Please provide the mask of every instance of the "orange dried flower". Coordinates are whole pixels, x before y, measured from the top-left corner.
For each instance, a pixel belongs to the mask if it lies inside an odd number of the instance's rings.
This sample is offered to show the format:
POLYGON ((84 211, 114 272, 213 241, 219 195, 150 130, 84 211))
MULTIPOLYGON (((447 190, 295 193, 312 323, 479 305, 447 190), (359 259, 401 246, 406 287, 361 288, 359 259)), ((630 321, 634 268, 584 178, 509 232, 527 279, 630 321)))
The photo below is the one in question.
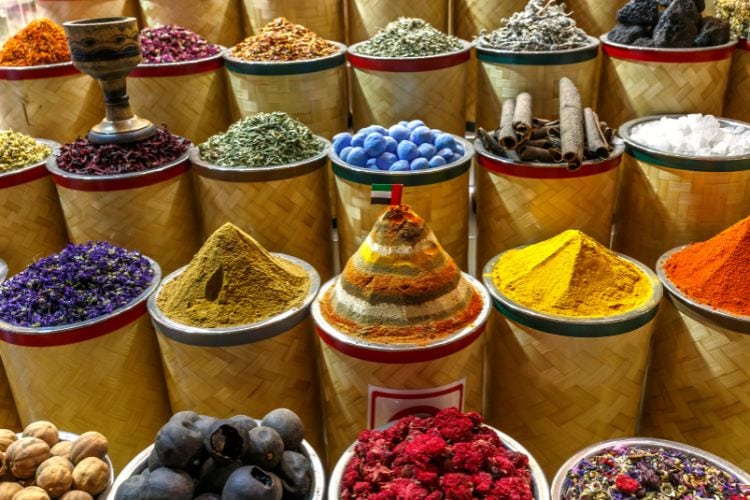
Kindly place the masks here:
POLYGON ((70 61, 71 57, 65 33, 61 26, 46 18, 42 18, 33 21, 5 42, 0 52, 0 66, 33 66, 66 62, 70 61))

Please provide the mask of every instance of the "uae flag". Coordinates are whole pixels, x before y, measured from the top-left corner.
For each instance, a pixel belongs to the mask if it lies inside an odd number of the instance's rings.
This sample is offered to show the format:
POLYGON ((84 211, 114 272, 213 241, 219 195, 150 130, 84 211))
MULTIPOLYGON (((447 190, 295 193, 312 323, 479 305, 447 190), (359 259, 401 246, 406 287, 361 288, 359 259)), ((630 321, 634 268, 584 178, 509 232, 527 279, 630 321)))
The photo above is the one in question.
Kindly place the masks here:
POLYGON ((371 204, 394 205, 400 205, 402 196, 403 186, 402 184, 373 184, 371 190, 371 204))

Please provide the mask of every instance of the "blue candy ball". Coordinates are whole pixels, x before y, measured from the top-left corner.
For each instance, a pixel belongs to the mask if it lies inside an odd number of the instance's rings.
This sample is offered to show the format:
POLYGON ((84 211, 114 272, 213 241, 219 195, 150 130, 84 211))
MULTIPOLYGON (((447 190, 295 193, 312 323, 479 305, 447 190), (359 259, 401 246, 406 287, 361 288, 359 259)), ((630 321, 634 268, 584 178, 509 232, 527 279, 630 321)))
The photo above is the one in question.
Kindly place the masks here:
POLYGON ((386 152, 393 153, 395 154, 397 151, 398 141, 392 137, 388 136, 385 136, 384 138, 386 142, 386 152))
POLYGON ((391 127, 388 131, 389 136, 398 142, 409 139, 410 134, 410 130, 404 126, 399 124, 391 127))
POLYGON ((455 162, 461 159, 463 155, 456 153, 455 153, 449 162, 455 162))
POLYGON ((348 146, 341 150, 339 154, 340 159, 343 161, 347 161, 348 156, 351 151, 353 148, 349 146, 348 146))
POLYGON ((432 144, 426 143, 422 143, 424 144, 419 145, 418 150, 420 156, 429 160, 436 154, 436 148, 432 144))
POLYGON ((441 130, 437 129, 433 129, 431 130, 432 138, 432 143, 435 144, 435 142, 439 136, 443 134, 443 133, 441 130))
POLYGON ((432 134, 430 129, 423 126, 421 126, 416 128, 412 131, 410 136, 410 140, 416 144, 419 145, 426 143, 430 143, 432 139, 432 134))
POLYGON ((409 122, 408 123, 407 128, 412 131, 418 127, 424 126, 426 124, 421 120, 413 120, 409 122))
POLYGON ((463 156, 465 152, 465 151, 464 147, 460 144, 457 143, 455 148, 454 149, 455 152, 463 156))
POLYGON ((369 168, 373 169, 377 168, 377 159, 375 158, 369 158, 366 163, 366 167, 369 168))
POLYGON ((400 160, 410 161, 418 157, 419 153, 416 145, 409 141, 403 141, 398 144, 397 149, 397 155, 400 160))
POLYGON ((364 148, 366 152, 370 157, 374 158, 380 156, 386 149, 386 142, 384 136, 375 132, 371 132, 365 139, 364 144, 364 148))
POLYGON ((439 135, 435 142, 435 147, 439 150, 446 148, 453 150, 455 148, 456 144, 455 138, 449 134, 444 133, 439 135))
POLYGON ((367 134, 360 132, 358 132, 352 137, 350 146, 355 147, 360 147, 360 148, 364 146, 364 141, 367 136, 367 134))
POLYGON ((388 170, 392 165, 398 161, 398 159, 396 155, 388 152, 384 152, 376 159, 377 163, 377 167, 382 170, 388 170))
POLYGON ((400 125, 404 127, 408 127, 408 124, 409 122, 405 120, 403 120, 398 122, 398 125, 400 125))
POLYGON ((352 134, 346 132, 342 132, 333 137, 332 145, 335 152, 340 155, 341 151, 345 148, 351 145, 352 134))
POLYGON ((427 159, 423 158, 418 158, 410 162, 410 170, 414 171, 428 169, 429 167, 429 163, 427 159))
POLYGON ((437 155, 432 157, 429 161, 429 166, 430 168, 434 168, 446 165, 447 163, 445 159, 441 156, 437 155))
POLYGON ((388 134, 388 130, 384 127, 379 125, 373 125, 367 128, 371 129, 370 130, 370 133, 376 133, 382 135, 386 135, 388 134))
POLYGON ((349 153, 346 161, 351 164, 355 166, 361 167, 365 167, 367 162, 367 155, 364 149, 360 147, 354 147, 349 153))
POLYGON ((437 153, 437 155, 442 156, 446 161, 450 161, 454 154, 452 150, 448 148, 443 148, 445 149, 440 149, 437 153))
POLYGON ((403 160, 399 160, 394 163, 390 166, 389 171, 409 171, 410 169, 410 165, 408 161, 403 160))

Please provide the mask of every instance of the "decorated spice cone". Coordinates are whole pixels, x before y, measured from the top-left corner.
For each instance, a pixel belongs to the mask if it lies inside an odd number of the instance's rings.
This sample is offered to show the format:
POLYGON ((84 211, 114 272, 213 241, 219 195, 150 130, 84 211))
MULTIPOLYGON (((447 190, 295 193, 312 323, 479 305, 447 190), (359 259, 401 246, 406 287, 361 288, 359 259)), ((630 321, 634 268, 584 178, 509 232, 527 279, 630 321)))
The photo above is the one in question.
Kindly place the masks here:
POLYGON ((287 165, 253 168, 220 167, 201 160, 197 149, 191 150, 191 160, 194 166, 196 191, 205 237, 227 222, 231 222, 252 235, 268 250, 296 256, 310 263, 325 280, 333 276, 333 260, 330 210, 326 174, 329 142, 319 137, 327 146, 319 155, 307 160, 287 165))
POLYGON ((131 17, 138 18, 138 0, 36 0, 35 3, 38 14, 42 17, 48 18, 59 24, 72 20, 117 17, 131 17))
POLYGON ((614 27, 617 22, 616 18, 617 12, 629 0, 610 0, 603 2, 596 0, 566 0, 566 5, 577 25, 587 33, 597 37, 608 32, 614 27))
POLYGON ((429 23, 442 32, 447 32, 449 27, 449 2, 445 0, 346 0, 348 4, 348 21, 349 25, 348 42, 352 44, 369 39, 380 29, 400 17, 414 17, 422 19, 429 23))
POLYGON ((472 44, 462 40, 463 48, 459 51, 433 56, 406 58, 395 58, 368 56, 357 53, 357 44, 348 47, 347 57, 351 65, 353 126, 355 130, 377 123, 395 123, 402 120, 420 119, 434 127, 444 131, 463 136, 465 131, 466 100, 465 93, 469 60, 472 44))
MULTIPOLYGON (((324 422, 321 406, 315 340, 309 307, 320 287, 320 279, 314 268, 302 260, 283 254, 273 254, 278 258, 286 260, 303 268, 310 279, 310 289, 302 304, 261 322, 234 327, 212 328, 201 328, 179 323, 165 316, 155 301, 159 291, 150 298, 148 307, 157 330, 170 400, 174 411, 191 410, 199 413, 225 418, 240 414, 261 417, 277 407, 289 408, 300 416, 305 426, 306 438, 322 453, 324 445, 324 422)), ((164 279, 165 284, 183 272, 184 267, 164 279)))
POLYGON ((195 61, 154 64, 141 64, 129 74, 128 85, 128 92, 131 102, 143 117, 155 123, 166 123, 171 132, 189 139, 195 143, 203 142, 209 137, 226 129, 230 123, 226 78, 223 67, 223 58, 221 54, 195 61))
POLYGON ((582 107, 595 107, 599 72, 598 65, 599 41, 590 36, 590 44, 583 48, 551 52, 519 52, 495 50, 477 45, 478 71, 477 83, 476 122, 477 126, 488 130, 496 128, 504 99, 513 99, 522 92, 528 92, 532 97, 536 115, 552 119, 558 117, 560 109, 558 87, 561 77, 567 77, 575 83, 581 95, 582 107))
POLYGON ((81 73, 73 66, 72 62, 56 64, 24 67, 0 67, 0 129, 10 129, 36 137, 42 137, 61 142, 67 142, 79 136, 85 136, 91 126, 98 122, 104 113, 103 103, 98 85, 96 81, 81 73))
POLYGON ((148 0, 139 0, 143 24, 147 26, 153 26, 165 24, 176 24, 188 28, 213 43, 225 46, 231 46, 239 42, 243 37, 243 12, 240 0, 201 0, 192 2, 188 5, 178 1, 148 0))
POLYGON ((724 109, 724 116, 735 119, 745 121, 750 121, 750 102, 747 98, 748 93, 750 93, 750 45, 747 40, 740 40, 737 45, 734 53, 727 91, 724 109))
MULTIPOLYGON (((0 254, 7 262, 10 276, 21 271, 34 260, 62 249, 68 241, 63 215, 54 185, 46 169, 46 160, 18 170, 0 174, 0 234, 4 235, 0 240, 0 254)), ((56 149, 60 145, 50 141, 38 140, 56 149)))
MULTIPOLYGON (((747 215, 750 204, 750 160, 746 157, 728 157, 720 160, 659 152, 633 142, 630 138, 631 129, 639 124, 660 119, 660 115, 630 121, 620 128, 619 134, 627 144, 614 219, 613 249, 653 266, 663 252, 678 245, 705 240, 747 215)), ((722 123, 747 127, 744 123, 720 119, 722 123)))
POLYGON ((489 424, 505 429, 524 442, 550 478, 571 454, 590 443, 614 437, 633 434, 637 432, 653 328, 663 289, 652 270, 629 258, 652 282, 653 292, 647 303, 625 314, 590 319, 559 316, 538 312, 508 299, 496 286, 491 276, 500 254, 487 263, 483 272, 484 282, 490 291, 494 306, 489 322, 486 353, 487 373, 485 388, 485 416, 489 424))
POLYGON ((516 162, 489 153, 478 140, 475 145, 479 167, 477 181, 476 208, 478 233, 477 240, 477 264, 486 262, 499 252, 512 248, 545 240, 567 229, 577 229, 593 237, 605 246, 609 247, 617 187, 624 145, 618 144, 608 159, 599 161, 586 161, 577 171, 569 171, 565 165, 516 162), (554 201, 549 200, 552 192, 554 201))
POLYGON ((736 40, 723 45, 703 48, 671 49, 626 46, 610 42, 606 35, 602 35, 603 56, 598 109, 601 119, 613 126, 618 127, 629 120, 645 116, 666 113, 701 113, 721 116, 736 40))
POLYGON ((324 38, 330 40, 344 42, 344 9, 342 0, 319 0, 312 2, 301 0, 243 0, 245 11, 248 15, 249 24, 246 28, 247 34, 256 33, 269 22, 278 17, 284 17, 294 23, 302 25, 324 38))
POLYGON ((474 151, 471 144, 458 136, 454 136, 456 141, 464 146, 464 156, 457 161, 438 168, 409 172, 391 172, 356 167, 341 160, 332 149, 330 153, 333 171, 336 177, 337 205, 337 225, 339 236, 339 254, 342 267, 364 241, 383 209, 371 203, 372 184, 404 184, 403 200, 424 217, 446 250, 465 271, 468 267, 469 195, 469 172, 474 151))
POLYGON ((108 437, 110 457, 116 469, 124 466, 132 455, 147 445, 171 414, 160 364, 156 339, 146 308, 146 301, 158 285, 161 277, 158 265, 152 261, 155 274, 151 286, 128 305, 104 316, 84 322, 56 327, 36 328, 20 327, 0 322, 0 351, 23 425, 38 420, 50 420, 61 428, 81 433, 95 429, 108 437))
POLYGON ((117 245, 135 249, 156 259, 165 272, 170 272, 187 263, 200 245, 200 229, 197 221, 189 159, 186 153, 182 158, 157 168, 143 172, 124 174, 95 176, 74 174, 60 170, 54 157, 49 160, 48 168, 56 185, 71 242, 81 243, 93 240, 105 240, 117 245))

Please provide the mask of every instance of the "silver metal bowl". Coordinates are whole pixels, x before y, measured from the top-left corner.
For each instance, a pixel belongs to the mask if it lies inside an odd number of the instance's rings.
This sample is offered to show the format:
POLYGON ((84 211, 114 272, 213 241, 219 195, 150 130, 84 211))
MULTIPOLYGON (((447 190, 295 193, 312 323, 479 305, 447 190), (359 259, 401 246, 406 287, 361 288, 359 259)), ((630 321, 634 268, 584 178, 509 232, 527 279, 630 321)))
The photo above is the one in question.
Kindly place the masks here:
POLYGON ((8 273, 8 267, 6 262, 0 258, 0 284, 6 280, 8 273))

